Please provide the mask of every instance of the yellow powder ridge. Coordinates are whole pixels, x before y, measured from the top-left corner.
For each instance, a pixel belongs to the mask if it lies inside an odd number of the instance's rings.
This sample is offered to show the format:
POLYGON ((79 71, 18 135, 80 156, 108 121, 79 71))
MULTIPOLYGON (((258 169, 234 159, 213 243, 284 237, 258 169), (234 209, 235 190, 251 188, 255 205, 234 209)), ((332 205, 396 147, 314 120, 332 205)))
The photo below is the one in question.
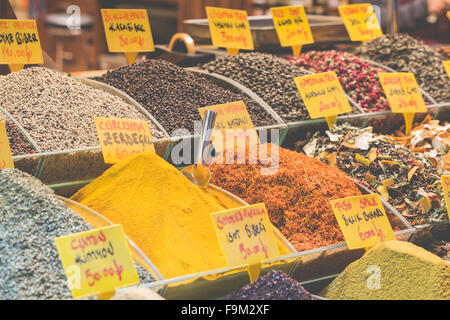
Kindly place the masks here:
POLYGON ((411 243, 396 240, 381 243, 370 250, 360 259, 351 264, 322 292, 323 296, 329 299, 397 300, 450 300, 450 264, 437 256, 411 243))
MULTIPOLYGON (((106 171, 98 178, 75 194, 72 199, 98 212, 114 223, 122 225, 127 236, 131 238, 150 259, 166 279, 225 267, 226 262, 215 232, 211 217, 212 213, 241 206, 228 198, 210 190, 206 192, 191 183, 181 172, 154 153, 142 153, 128 158, 116 164, 106 171)), ((287 249, 278 242, 281 254, 287 254, 287 249)))
POLYGON ((226 210, 197 187, 192 184, 175 168, 154 153, 143 153, 126 159, 118 163, 109 169, 101 176, 74 195, 72 199, 89 207, 103 215, 114 223, 121 223, 127 235, 137 244, 156 266, 165 278, 169 278, 223 267, 226 263, 214 231, 213 224, 209 213, 226 210))

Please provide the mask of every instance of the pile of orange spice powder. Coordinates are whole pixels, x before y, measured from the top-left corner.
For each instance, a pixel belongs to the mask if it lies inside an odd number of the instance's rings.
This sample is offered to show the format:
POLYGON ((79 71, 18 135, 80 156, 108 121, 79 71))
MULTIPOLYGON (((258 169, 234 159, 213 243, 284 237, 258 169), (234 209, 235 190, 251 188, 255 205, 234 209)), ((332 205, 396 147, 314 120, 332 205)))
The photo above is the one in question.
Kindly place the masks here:
MULTIPOLYGON (((262 164, 213 164, 209 166, 212 176, 212 183, 232 193, 251 204, 265 203, 271 221, 298 251, 302 251, 330 245, 345 241, 329 202, 331 200, 360 195, 361 193, 355 184, 348 179, 345 174, 337 168, 329 166, 316 159, 297 152, 279 147, 279 168, 273 175, 261 175, 262 164)), ((267 145, 261 145, 264 149, 267 145)))

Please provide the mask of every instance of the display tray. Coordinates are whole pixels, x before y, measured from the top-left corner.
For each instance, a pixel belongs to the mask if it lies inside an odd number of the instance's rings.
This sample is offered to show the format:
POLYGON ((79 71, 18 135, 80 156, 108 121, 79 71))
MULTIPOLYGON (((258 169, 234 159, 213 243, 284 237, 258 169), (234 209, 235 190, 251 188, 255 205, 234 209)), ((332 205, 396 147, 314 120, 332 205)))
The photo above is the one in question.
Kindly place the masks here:
MULTIPOLYGON (((307 15, 308 20, 314 39, 314 44, 328 43, 351 42, 342 19, 338 16, 307 15)), ((274 48, 278 49, 280 45, 279 39, 275 29, 271 15, 266 15, 262 16, 252 16, 248 17, 253 39, 255 49, 263 49, 274 48)), ((188 34, 190 34, 197 44, 206 44, 211 43, 210 32, 208 23, 208 19, 192 19, 184 21, 184 25, 188 34)))

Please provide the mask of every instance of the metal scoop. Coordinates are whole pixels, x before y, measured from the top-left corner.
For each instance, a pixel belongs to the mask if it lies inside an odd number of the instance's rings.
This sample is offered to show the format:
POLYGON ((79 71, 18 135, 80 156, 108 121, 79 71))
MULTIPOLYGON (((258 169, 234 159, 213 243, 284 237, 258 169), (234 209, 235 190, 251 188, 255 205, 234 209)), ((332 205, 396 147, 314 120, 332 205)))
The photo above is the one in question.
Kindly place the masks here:
POLYGON ((217 114, 218 113, 214 111, 206 110, 204 117, 204 120, 200 138, 200 143, 198 147, 197 153, 194 166, 193 164, 181 170, 182 173, 193 183, 203 188, 207 187, 211 179, 211 174, 208 168, 203 165, 204 152, 208 147, 211 141, 211 137, 217 114))

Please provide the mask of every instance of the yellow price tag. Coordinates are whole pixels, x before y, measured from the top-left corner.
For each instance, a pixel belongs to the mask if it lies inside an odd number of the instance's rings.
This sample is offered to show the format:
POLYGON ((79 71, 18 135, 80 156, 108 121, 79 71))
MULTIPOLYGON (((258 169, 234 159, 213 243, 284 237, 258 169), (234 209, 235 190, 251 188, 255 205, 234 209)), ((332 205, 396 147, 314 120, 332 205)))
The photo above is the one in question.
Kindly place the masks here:
POLYGON ((443 62, 444 66, 445 69, 449 78, 450 78, 450 60, 446 61, 443 62))
POLYGON ((359 4, 347 5, 339 6, 338 9, 351 40, 352 41, 368 41, 383 35, 381 28, 377 19, 375 13, 371 4, 365 3, 367 4, 359 4))
POLYGON ((450 220, 450 176, 446 175, 448 176, 442 176, 442 186, 445 200, 447 212, 450 220))
POLYGON ((325 72, 327 73, 322 73, 295 78, 294 80, 305 104, 311 118, 313 119, 325 117, 329 126, 330 127, 334 125, 339 114, 351 112, 352 110, 344 91, 335 72, 325 72))
POLYGON ((233 55, 237 54, 240 49, 249 50, 253 50, 254 48, 250 27, 247 16, 247 11, 239 10, 211 7, 206 7, 206 11, 209 24, 212 42, 214 46, 227 48, 228 53, 233 55))
POLYGON ((243 101, 235 102, 211 106, 199 108, 199 112, 202 119, 204 119, 205 110, 217 111, 217 116, 212 137, 212 142, 217 153, 221 153, 225 150, 234 150, 235 145, 238 147, 243 147, 248 142, 248 146, 259 144, 259 139, 249 114, 243 101))
POLYGON ((330 200, 332 208, 349 249, 369 248, 383 241, 395 240, 395 236, 378 194, 369 194, 371 195, 358 196, 335 200, 330 200))
POLYGON ((117 289, 134 285, 140 283, 134 262, 132 259, 126 238, 123 229, 121 225, 114 225, 98 229, 57 238, 55 240, 56 245, 68 282, 69 287, 75 299, 104 294, 113 292, 117 289))
POLYGON ((151 152, 155 152, 155 150, 148 122, 144 120, 139 120, 112 118, 94 117, 97 133, 100 143, 105 163, 109 164, 113 164, 134 154, 150 151, 151 152))
POLYGON ((21 70, 25 64, 43 64, 43 58, 40 40, 35 20, 24 20, 4 19, 0 19, 0 64, 8 64, 12 72, 21 70))
POLYGON ((127 57, 128 64, 132 64, 134 62, 138 52, 151 52, 155 51, 153 39, 151 30, 147 14, 147 10, 143 9, 101 9, 102 18, 109 51, 112 52, 124 52, 127 57))
POLYGON ((409 135, 412 129, 412 126, 415 113, 427 112, 424 100, 417 83, 416 79, 412 73, 378 73, 379 78, 383 88, 383 90, 388 100, 390 106, 393 113, 403 113, 405 118, 406 130, 406 134, 409 135))
POLYGON ((256 204, 254 205, 232 209, 211 214, 215 230, 226 260, 229 266, 250 265, 249 269, 250 277, 252 281, 256 279, 259 273, 257 269, 261 262, 268 259, 277 257, 280 255, 266 209, 265 204, 256 204))
POLYGON ((303 6, 287 6, 283 7, 279 7, 271 8, 272 18, 282 47, 293 46, 293 56, 299 57, 302 45, 313 43, 314 41, 306 15, 305 10, 303 6))
POLYGON ((5 124, 3 121, 0 121, 0 169, 9 168, 14 168, 14 164, 7 135, 5 124))

